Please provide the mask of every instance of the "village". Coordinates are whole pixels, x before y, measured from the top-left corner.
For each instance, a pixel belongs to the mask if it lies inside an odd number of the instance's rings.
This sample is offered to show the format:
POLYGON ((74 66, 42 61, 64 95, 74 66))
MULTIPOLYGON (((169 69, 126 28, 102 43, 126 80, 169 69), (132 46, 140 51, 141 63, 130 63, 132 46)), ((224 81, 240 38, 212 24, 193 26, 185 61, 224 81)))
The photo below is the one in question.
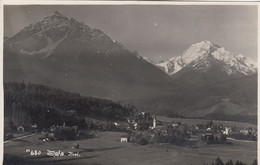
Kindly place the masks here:
MULTIPOLYGON (((201 142, 207 144, 231 144, 233 139, 242 140, 246 140, 257 141, 257 130, 254 128, 237 128, 236 125, 232 126, 225 125, 221 124, 216 124, 211 121, 209 121, 205 124, 198 123, 194 125, 189 125, 174 121, 170 122, 163 122, 157 119, 155 114, 153 117, 148 113, 142 112, 138 118, 129 118, 127 119, 129 126, 125 129, 130 132, 128 136, 121 137, 121 142, 129 142, 136 143, 144 145, 150 143, 150 144, 157 143, 168 143, 177 145, 182 146, 188 146, 192 147, 195 143, 193 142, 201 142)), ((119 123, 115 123, 115 127, 119 127, 119 123)))
POLYGON ((24 161, 24 164, 33 164, 38 163, 38 159, 45 163, 56 161, 56 162, 73 164, 75 161, 79 163, 90 163, 97 162, 101 164, 122 164, 122 161, 131 160, 133 165, 145 161, 156 161, 156 154, 163 158, 163 164, 187 164, 191 161, 195 164, 200 165, 201 152, 208 156, 203 161, 210 163, 218 157, 223 161, 234 160, 240 160, 247 163, 251 163, 255 158, 255 151, 250 148, 256 147, 257 135, 257 131, 253 124, 235 122, 197 119, 166 118, 162 116, 151 115, 150 113, 143 112, 139 112, 134 115, 125 118, 125 120, 100 120, 89 117, 85 117, 84 127, 81 125, 71 125, 65 122, 60 125, 54 125, 41 129, 37 124, 29 125, 12 125, 12 130, 5 131, 5 139, 4 144, 6 148, 6 153, 5 160, 7 164, 16 161, 24 161), (22 147, 14 151, 12 146, 18 145, 22 147), (20 160, 19 155, 25 155, 25 159, 20 160), (185 159, 185 154, 191 155, 189 159, 185 159), (229 152, 236 153, 234 156, 230 157, 229 152), (10 154, 18 155, 15 159, 10 154), (137 160, 138 155, 144 155, 139 158, 137 160), (113 155, 120 155, 120 158, 113 155), (246 152, 242 149, 246 148, 246 152), (240 157, 241 154, 245 156, 240 157))
POLYGON ((36 124, 30 126, 21 126, 14 127, 12 131, 9 130, 5 135, 5 140, 9 140, 23 134, 25 132, 39 133, 43 136, 38 139, 45 142, 49 141, 64 140, 73 140, 93 138, 97 137, 99 132, 109 131, 122 132, 128 133, 120 138, 120 142, 125 143, 134 143, 142 145, 164 143, 172 144, 180 146, 193 147, 199 142, 205 144, 232 144, 232 140, 240 140, 257 141, 257 132, 256 128, 242 128, 235 125, 232 126, 215 123, 213 121, 209 121, 202 123, 195 123, 191 125, 173 121, 175 120, 165 122, 158 120, 156 116, 145 112, 138 112, 135 116, 127 117, 125 121, 102 121, 86 117, 85 120, 85 129, 79 129, 79 126, 67 126, 65 122, 61 125, 54 125, 50 127, 39 130, 36 124))

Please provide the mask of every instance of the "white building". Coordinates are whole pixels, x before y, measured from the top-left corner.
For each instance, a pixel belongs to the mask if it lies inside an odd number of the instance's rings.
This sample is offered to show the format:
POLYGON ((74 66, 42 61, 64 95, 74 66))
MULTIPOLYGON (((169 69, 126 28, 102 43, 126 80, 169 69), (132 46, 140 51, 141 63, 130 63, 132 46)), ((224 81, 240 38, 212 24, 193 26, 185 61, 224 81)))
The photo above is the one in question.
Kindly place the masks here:
POLYGON ((248 135, 249 134, 249 130, 243 129, 244 130, 240 130, 240 133, 244 135, 248 135))
POLYGON ((133 123, 135 124, 133 125, 136 130, 138 126, 138 124, 137 123, 133 123))
POLYGON ((153 123, 153 129, 156 128, 156 116, 154 116, 153 123))
POLYGON ((120 141, 123 142, 128 143, 129 141, 129 136, 121 136, 121 137, 120 141))
POLYGON ((223 134, 228 135, 231 133, 231 128, 227 127, 225 127, 225 131, 224 129, 223 134))

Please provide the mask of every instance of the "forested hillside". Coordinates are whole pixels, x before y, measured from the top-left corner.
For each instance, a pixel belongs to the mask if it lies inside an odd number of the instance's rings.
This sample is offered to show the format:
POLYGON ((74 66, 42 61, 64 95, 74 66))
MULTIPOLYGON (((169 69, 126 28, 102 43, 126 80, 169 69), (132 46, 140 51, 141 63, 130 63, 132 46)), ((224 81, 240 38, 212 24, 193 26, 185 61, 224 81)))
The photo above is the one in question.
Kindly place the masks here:
POLYGON ((133 110, 128 108, 123 107, 120 105, 108 100, 92 98, 90 97, 84 97, 78 94, 66 92, 62 90, 48 87, 43 85, 38 85, 27 83, 28 84, 22 83, 12 82, 14 83, 5 83, 4 86, 4 111, 5 119, 9 119, 15 125, 24 125, 37 124, 41 128, 45 128, 51 125, 63 124, 64 122, 68 125, 77 125, 80 127, 84 127, 84 117, 90 117, 103 120, 123 120, 133 112, 133 110))

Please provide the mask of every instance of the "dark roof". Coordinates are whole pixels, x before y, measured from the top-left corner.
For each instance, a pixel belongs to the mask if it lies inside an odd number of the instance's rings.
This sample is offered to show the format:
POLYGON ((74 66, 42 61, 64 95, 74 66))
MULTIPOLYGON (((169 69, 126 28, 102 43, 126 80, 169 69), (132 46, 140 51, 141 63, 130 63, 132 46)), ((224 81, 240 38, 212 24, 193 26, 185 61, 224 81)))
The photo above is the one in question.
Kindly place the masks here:
POLYGON ((129 138, 131 136, 129 135, 122 135, 121 138, 129 138))

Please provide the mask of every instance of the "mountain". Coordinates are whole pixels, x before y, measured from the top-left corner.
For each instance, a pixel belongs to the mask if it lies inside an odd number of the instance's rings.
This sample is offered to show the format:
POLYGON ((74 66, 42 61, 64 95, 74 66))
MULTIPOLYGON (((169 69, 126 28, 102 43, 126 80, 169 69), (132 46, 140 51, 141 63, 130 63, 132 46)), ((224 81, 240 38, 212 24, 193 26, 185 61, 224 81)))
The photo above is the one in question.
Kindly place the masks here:
POLYGON ((120 43, 112 39, 100 30, 91 28, 84 23, 68 18, 57 12, 52 15, 45 18, 41 21, 33 23, 22 30, 13 36, 5 40, 4 47, 4 82, 17 81, 22 82, 22 81, 46 85, 57 88, 63 89, 67 91, 76 92, 85 95, 116 100, 134 98, 140 98, 152 95, 165 90, 165 86, 171 86, 171 78, 162 71, 144 59, 136 53, 128 50, 120 43))
POLYGON ((181 87, 168 95, 164 95, 138 100, 134 99, 128 101, 141 109, 146 109, 159 115, 164 115, 180 117, 189 117, 215 119, 243 121, 256 123, 257 119, 257 71, 256 64, 251 60, 241 55, 235 55, 221 47, 208 41, 203 41, 193 45, 188 49, 179 57, 174 57, 169 60, 157 63, 156 66, 163 70, 172 77, 172 81, 176 84, 181 84, 181 87))
POLYGON ((233 76, 250 75, 255 74, 257 70, 256 65, 251 59, 247 58, 241 54, 237 55, 228 51, 223 47, 221 47, 216 44, 214 44, 206 40, 199 43, 191 45, 181 56, 171 58, 171 59, 157 63, 156 65, 170 75, 174 75, 182 70, 188 69, 193 70, 200 72, 209 72, 212 68, 217 69, 222 72, 229 76, 233 76))
MULTIPOLYGON (((146 58, 142 57, 136 52, 130 51, 118 42, 112 39, 100 30, 91 28, 84 23, 76 20, 72 18, 68 18, 57 12, 45 18, 41 21, 33 23, 23 29, 13 36, 5 38, 4 47, 4 82, 21 82, 46 85, 52 88, 58 88, 65 91, 76 93, 86 96, 107 99, 127 105, 130 103, 136 106, 138 110, 145 111, 160 115, 235 120, 249 122, 255 122, 257 107, 257 77, 256 68, 252 61, 241 55, 235 55, 215 44, 205 41, 193 45, 187 50, 180 57, 172 58, 172 63, 166 64, 168 62, 161 63, 162 66, 173 66, 167 69, 167 74, 156 66, 146 58)), ((19 93, 20 88, 15 88, 17 93, 19 93)))

